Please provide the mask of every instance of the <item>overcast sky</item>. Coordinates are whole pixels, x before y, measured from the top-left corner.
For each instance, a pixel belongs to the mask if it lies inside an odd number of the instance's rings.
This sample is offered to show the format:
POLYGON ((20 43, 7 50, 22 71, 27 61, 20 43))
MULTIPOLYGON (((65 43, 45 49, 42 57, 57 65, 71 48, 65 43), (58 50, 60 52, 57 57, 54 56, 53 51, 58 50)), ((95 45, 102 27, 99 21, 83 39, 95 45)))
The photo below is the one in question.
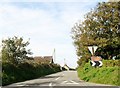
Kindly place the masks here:
POLYGON ((30 37, 30 44, 28 48, 30 48, 33 53, 32 57, 33 56, 49 56, 53 54, 53 51, 55 47, 56 55, 56 63, 57 63, 63 66, 64 62, 64 58, 65 58, 65 62, 69 65, 67 66, 75 67, 77 66, 77 62, 76 64, 77 58, 75 49, 73 45, 73 41, 70 35, 71 35, 71 29, 77 21, 84 20, 84 15, 97 5, 97 2, 106 1, 104 0, 86 0, 82 1, 78 0, 68 0, 70 1, 59 0, 56 2, 55 2, 52 0, 49 1, 49 2, 46 0, 43 2, 36 0, 35 1, 31 0, 29 2, 25 0, 20 2, 17 0, 14 2, 16 0, 10 0, 13 2, 11 2, 8 0, 1 0, 0 7, 0 36, 1 40, 10 37, 17 36, 22 37, 26 40, 28 40, 30 37))

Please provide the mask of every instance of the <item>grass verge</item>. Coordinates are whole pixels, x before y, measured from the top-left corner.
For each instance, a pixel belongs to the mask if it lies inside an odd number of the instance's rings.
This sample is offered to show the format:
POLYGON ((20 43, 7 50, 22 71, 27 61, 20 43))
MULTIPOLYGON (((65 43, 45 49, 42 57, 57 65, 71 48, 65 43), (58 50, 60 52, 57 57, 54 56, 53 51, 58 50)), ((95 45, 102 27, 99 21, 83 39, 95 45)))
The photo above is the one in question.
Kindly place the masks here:
POLYGON ((80 79, 88 82, 91 82, 103 84, 108 84, 113 85, 120 86, 120 75, 119 77, 120 73, 120 69, 119 66, 105 66, 103 63, 103 67, 99 67, 97 68, 93 67, 88 63, 87 63, 82 67, 78 67, 78 70, 77 68, 78 75, 80 79))

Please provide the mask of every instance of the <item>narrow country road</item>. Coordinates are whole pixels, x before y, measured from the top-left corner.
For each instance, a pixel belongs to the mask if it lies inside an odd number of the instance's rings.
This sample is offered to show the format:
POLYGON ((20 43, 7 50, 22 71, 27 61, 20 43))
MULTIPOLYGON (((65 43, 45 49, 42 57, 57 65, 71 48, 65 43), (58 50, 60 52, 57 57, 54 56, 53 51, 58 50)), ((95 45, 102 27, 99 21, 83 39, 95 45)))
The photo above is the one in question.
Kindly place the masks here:
POLYGON ((12 84, 4 87, 5 88, 11 88, 9 87, 14 88, 22 88, 22 87, 26 88, 27 86, 27 88, 31 87, 31 88, 35 87, 39 88, 40 86, 40 88, 44 86, 47 86, 49 88, 54 88, 56 86, 111 86, 109 85, 98 84, 85 82, 81 80, 80 81, 77 75, 77 72, 75 71, 64 71, 62 72, 61 72, 49 75, 44 77, 39 77, 41 78, 26 81, 12 84))

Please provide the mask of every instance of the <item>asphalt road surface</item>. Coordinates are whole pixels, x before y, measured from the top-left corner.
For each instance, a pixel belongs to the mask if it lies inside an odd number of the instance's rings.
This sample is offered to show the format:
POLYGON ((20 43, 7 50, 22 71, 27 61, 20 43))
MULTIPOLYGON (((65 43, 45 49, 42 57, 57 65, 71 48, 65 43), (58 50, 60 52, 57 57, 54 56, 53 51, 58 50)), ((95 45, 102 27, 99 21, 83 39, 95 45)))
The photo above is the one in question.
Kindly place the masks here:
POLYGON ((41 87, 39 88, 46 86, 50 88, 54 88, 56 86, 65 86, 63 87, 70 86, 68 87, 72 86, 76 87, 74 86, 109 86, 109 88, 110 88, 110 85, 99 84, 86 82, 83 81, 78 78, 77 73, 76 71, 62 71, 64 72, 60 72, 53 74, 38 78, 39 79, 35 79, 22 82, 12 84, 4 87, 5 88, 11 88, 9 87, 14 88, 20 88, 24 87, 24 88, 28 87, 26 88, 33 87, 31 88, 35 87, 39 87, 37 88, 41 87))

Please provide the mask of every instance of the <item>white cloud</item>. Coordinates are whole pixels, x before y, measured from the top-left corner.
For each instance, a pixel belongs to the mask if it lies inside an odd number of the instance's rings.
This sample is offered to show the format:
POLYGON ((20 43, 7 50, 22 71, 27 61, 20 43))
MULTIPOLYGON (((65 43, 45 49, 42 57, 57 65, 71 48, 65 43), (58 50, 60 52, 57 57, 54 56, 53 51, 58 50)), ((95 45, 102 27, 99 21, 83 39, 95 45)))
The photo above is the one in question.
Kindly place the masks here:
MULTIPOLYGON (((0 33, 0 38, 5 38, 9 36, 9 37, 18 36, 22 36, 26 39, 30 38, 30 44, 29 46, 34 54, 34 56, 37 55, 52 55, 53 50, 55 47, 56 51, 56 61, 61 64, 63 65, 64 63, 64 58, 66 58, 66 60, 68 63, 68 65, 75 67, 77 59, 75 53, 75 49, 73 45, 72 44, 72 40, 70 36, 71 28, 74 24, 76 22, 79 20, 83 20, 83 15, 89 10, 87 9, 83 6, 89 4, 87 3, 83 5, 82 4, 70 3, 57 3, 56 7, 55 4, 47 3, 48 4, 43 3, 49 7, 49 9, 37 8, 36 9, 25 7, 24 6, 20 7, 14 4, 7 3, 1 4, 0 5, 0 29, 1 35, 0 33), (81 5, 80 7, 79 4, 81 5)), ((42 3, 39 3, 39 5, 40 7, 42 3)), ((31 5, 33 4, 31 3, 30 3, 31 5)))

